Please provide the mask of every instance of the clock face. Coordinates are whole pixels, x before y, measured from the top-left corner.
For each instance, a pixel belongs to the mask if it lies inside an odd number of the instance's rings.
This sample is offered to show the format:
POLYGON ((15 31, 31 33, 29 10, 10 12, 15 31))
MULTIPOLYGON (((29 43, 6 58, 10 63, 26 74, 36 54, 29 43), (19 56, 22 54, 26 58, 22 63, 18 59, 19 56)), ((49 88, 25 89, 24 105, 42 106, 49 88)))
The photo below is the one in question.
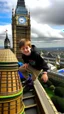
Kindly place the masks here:
POLYGON ((19 24, 25 24, 26 22, 26 18, 22 16, 21 17, 20 16, 18 20, 19 24))

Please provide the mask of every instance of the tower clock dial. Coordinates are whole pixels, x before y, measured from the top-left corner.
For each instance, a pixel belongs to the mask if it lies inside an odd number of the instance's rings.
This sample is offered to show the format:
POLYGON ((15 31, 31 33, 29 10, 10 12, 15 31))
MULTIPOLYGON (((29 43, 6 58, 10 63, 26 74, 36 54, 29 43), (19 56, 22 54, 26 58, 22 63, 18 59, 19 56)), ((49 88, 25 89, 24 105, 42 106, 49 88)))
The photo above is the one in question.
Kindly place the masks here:
POLYGON ((19 24, 25 24, 26 22, 26 18, 24 16, 20 16, 18 19, 19 24))

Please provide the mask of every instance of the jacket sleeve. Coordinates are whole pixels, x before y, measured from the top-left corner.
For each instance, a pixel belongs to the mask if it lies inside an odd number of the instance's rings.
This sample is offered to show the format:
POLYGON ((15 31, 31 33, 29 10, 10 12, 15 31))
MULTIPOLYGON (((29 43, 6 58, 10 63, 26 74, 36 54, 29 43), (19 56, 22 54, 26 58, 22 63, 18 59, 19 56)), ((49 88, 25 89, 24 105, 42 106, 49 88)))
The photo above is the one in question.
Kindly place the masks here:
POLYGON ((42 59, 42 67, 43 71, 45 71, 49 70, 49 68, 47 64, 43 58, 42 59))
POLYGON ((47 71, 49 69, 47 64, 44 59, 40 56, 40 54, 36 52, 35 54, 36 60, 40 66, 43 70, 43 71, 47 71))

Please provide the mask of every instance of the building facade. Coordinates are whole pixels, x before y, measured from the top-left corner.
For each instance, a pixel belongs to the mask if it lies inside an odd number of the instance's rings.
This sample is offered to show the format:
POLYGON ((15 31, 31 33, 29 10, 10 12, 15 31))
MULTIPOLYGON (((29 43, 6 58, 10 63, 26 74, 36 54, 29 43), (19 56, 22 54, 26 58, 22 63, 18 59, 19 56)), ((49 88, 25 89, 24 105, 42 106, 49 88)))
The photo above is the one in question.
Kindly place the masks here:
POLYGON ((13 50, 16 55, 19 61, 20 59, 21 61, 21 55, 19 49, 18 42, 19 44, 20 39, 24 39, 22 38, 27 39, 31 40, 30 39, 30 27, 31 29, 30 22, 30 12, 28 12, 25 6, 25 4, 24 0, 18 0, 17 3, 16 9, 14 14, 14 12, 12 9, 12 36, 13 40, 12 38, 13 42, 13 50))

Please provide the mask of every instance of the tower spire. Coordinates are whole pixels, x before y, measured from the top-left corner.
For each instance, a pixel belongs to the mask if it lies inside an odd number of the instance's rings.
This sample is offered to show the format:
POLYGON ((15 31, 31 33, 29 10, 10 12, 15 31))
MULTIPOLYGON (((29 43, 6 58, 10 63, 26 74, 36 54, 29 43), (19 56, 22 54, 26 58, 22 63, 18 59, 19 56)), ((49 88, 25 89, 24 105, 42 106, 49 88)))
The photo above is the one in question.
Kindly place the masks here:
POLYGON ((28 13, 28 12, 25 5, 25 1, 23 0, 19 0, 17 1, 16 12, 15 10, 16 14, 22 14, 27 15, 28 13))
POLYGON ((24 0, 18 0, 17 4, 17 8, 18 6, 25 7, 25 3, 24 0))
POLYGON ((6 37, 4 41, 4 48, 6 49, 10 48, 10 41, 8 37, 7 30, 4 32, 6 33, 6 37))

